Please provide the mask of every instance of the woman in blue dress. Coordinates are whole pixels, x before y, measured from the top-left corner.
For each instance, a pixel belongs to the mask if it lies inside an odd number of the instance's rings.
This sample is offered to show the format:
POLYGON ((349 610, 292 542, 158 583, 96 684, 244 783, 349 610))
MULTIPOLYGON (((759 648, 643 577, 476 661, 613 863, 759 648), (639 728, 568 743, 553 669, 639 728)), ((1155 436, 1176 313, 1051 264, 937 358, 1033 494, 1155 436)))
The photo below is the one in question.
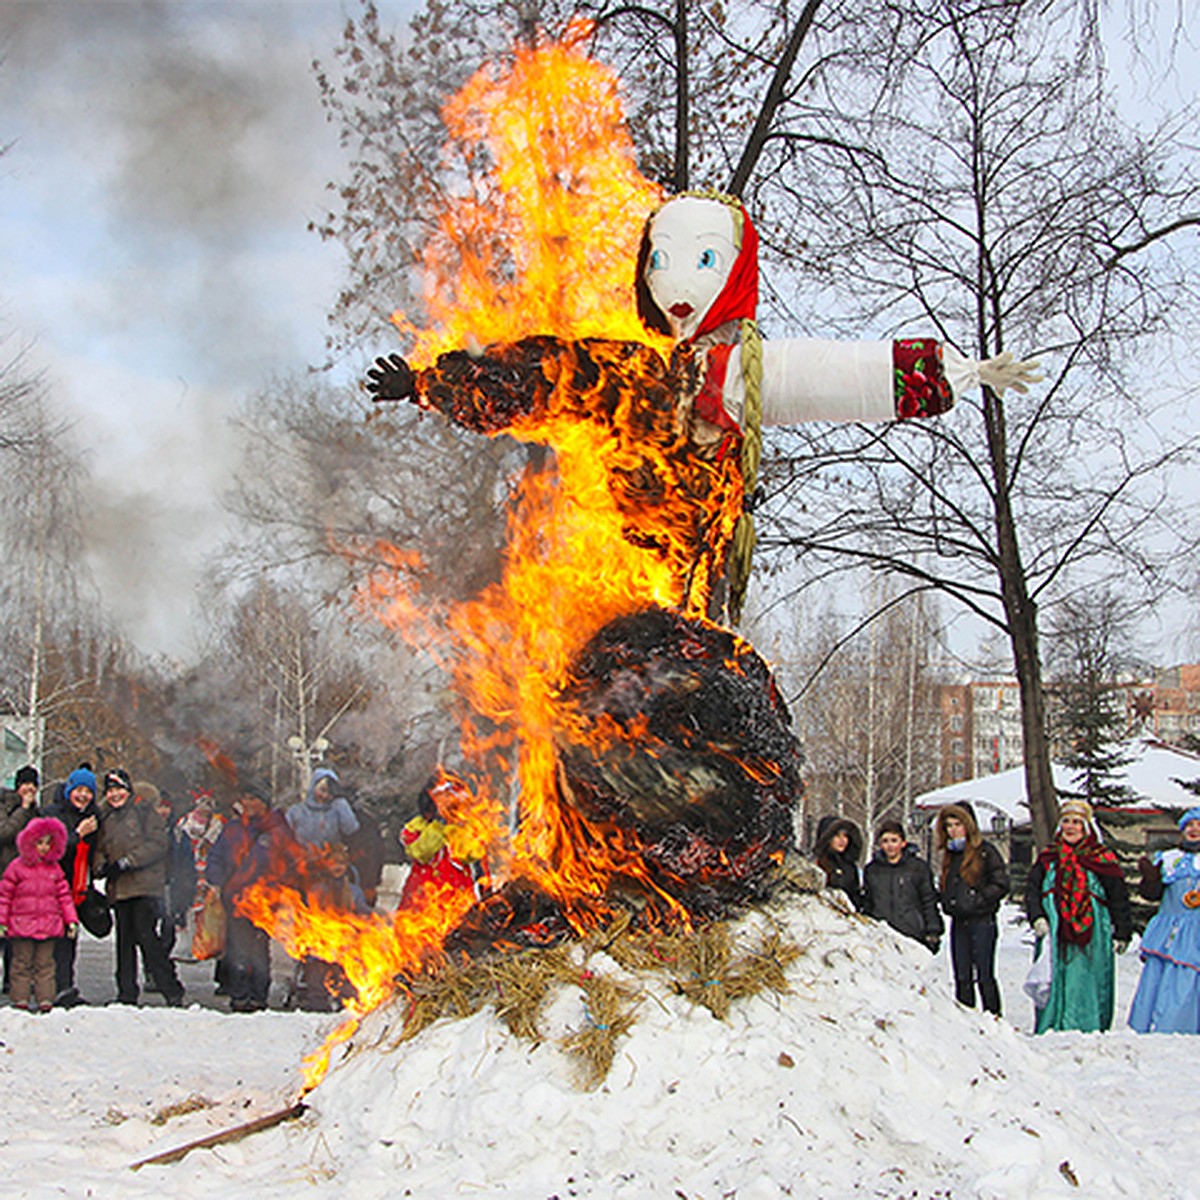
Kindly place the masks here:
POLYGON ((1138 1032, 1200 1033, 1200 806, 1188 810, 1179 821, 1181 840, 1179 847, 1156 853, 1152 862, 1143 859, 1139 893, 1148 900, 1162 900, 1159 910, 1147 927, 1141 943, 1142 973, 1130 1012, 1129 1025, 1138 1032))

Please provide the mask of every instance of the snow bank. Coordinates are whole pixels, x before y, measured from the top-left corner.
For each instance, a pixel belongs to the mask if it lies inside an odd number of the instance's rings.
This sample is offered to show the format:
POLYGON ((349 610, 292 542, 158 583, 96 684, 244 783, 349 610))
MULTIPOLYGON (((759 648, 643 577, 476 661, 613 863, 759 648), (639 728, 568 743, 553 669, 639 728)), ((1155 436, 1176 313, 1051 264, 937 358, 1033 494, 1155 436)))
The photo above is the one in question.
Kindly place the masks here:
MULTIPOLYGON (((320 1042, 337 1018, 293 1012, 233 1017, 206 1011, 88 1009, 36 1017, 0 1010, 0 1086, 6 1118, 0 1139, 9 1187, 22 1197, 171 1195, 174 1200, 264 1200, 301 1195, 440 1200, 455 1196, 572 1197, 945 1197, 1183 1196, 1200 1163, 1191 1132, 1190 1104, 1166 1085, 1190 1041, 1125 1033, 1031 1037, 1006 1020, 960 1009, 952 1000, 947 964, 872 922, 841 912, 822 897, 797 897, 770 914, 806 952, 788 971, 792 992, 739 1002, 725 1022, 677 995, 659 977, 628 976, 644 993, 633 1030, 620 1044, 608 1081, 595 1092, 579 1092, 556 1039, 585 1021, 581 991, 565 987, 548 1011, 540 1047, 516 1040, 486 1011, 461 1022, 438 1022, 409 1043, 395 1044, 402 1014, 394 1007, 374 1013, 336 1059, 305 1117, 235 1144, 194 1153, 178 1164, 129 1171, 129 1163, 294 1100, 301 1056, 320 1042), (212 1105, 177 1114, 198 1097, 212 1105)), ((1012 979, 1002 979, 1007 1005, 1019 1015, 1028 1009, 1012 979)), ((1009 972, 1023 970, 1024 952, 1007 930, 1009 972)), ((594 955, 591 969, 622 977, 614 961, 594 955)), ((749 931, 767 919, 758 913, 742 925, 749 931)))

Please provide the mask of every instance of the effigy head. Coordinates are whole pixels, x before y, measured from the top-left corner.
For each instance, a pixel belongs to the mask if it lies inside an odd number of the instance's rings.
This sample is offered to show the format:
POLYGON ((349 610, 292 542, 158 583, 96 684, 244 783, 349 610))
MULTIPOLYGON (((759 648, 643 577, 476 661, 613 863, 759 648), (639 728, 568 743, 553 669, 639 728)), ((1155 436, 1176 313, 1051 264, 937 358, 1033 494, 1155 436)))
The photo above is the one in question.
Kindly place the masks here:
POLYGON ((755 317, 758 283, 757 234, 742 204, 735 198, 711 192, 683 194, 668 201, 647 219, 639 249, 636 286, 639 316, 647 327, 682 341, 694 339, 733 319, 755 317))

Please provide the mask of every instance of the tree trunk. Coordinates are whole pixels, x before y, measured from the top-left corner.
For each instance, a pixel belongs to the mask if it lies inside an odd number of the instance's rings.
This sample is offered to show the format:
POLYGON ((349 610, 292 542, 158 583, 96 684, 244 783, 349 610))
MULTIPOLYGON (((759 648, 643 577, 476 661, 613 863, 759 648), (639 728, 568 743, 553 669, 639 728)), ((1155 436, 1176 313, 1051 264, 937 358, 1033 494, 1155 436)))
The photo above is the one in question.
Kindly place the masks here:
POLYGON ((995 490, 994 499, 999 560, 997 566, 1021 701, 1025 777, 1035 845, 1040 849, 1049 843, 1057 818, 1057 803, 1050 763, 1050 753, 1045 720, 1045 704, 1038 641, 1036 606, 1029 595, 1011 504, 1006 448, 1007 444, 1003 405, 990 389, 984 389, 984 411, 995 490))
POLYGON ((674 191, 678 194, 687 190, 690 184, 689 139, 690 78, 688 54, 687 0, 676 0, 676 8, 673 26, 676 68, 674 178, 674 191))

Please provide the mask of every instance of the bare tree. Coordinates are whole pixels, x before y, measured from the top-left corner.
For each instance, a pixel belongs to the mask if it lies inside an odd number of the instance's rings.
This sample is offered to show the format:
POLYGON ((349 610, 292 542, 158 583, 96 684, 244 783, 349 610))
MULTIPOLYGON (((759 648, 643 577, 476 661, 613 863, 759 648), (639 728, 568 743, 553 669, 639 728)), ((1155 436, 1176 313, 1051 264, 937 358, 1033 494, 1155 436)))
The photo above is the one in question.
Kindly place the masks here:
POLYGON ((910 822, 913 795, 936 785, 938 772, 937 742, 939 729, 931 657, 933 626, 924 600, 881 586, 872 606, 881 614, 876 620, 851 625, 851 618, 828 611, 814 620, 812 628, 796 631, 800 644, 784 655, 778 668, 781 679, 800 681, 797 702, 798 730, 806 747, 806 807, 810 815, 835 812, 860 822, 868 835, 885 817, 910 822))
POLYGON ((272 795, 281 796, 290 790, 297 800, 304 796, 315 765, 330 751, 338 724, 350 712, 365 705, 371 687, 343 634, 344 622, 302 594, 277 587, 263 580, 237 601, 231 611, 224 645, 232 654, 233 674, 240 678, 257 744, 242 762, 269 777, 272 795))
POLYGON ((92 693, 92 656, 69 652, 68 646, 111 640, 103 633, 84 559, 79 458, 66 427, 52 416, 42 379, 28 371, 20 353, 0 369, 0 498, 6 518, 0 526, 0 543, 5 569, 0 578, 0 610, 4 615, 1 637, 7 668, 1 691, 6 709, 22 717, 30 760, 41 768, 47 748, 42 737, 47 723, 92 693))
POLYGON ((1058 811, 1050 774, 1037 612, 1081 567, 1164 584, 1162 560, 1179 546, 1167 471, 1193 454, 1195 442, 1173 433, 1168 389, 1146 387, 1139 352, 1194 302, 1194 240, 1177 236, 1197 220, 1195 175, 1186 149, 1187 113, 1147 134, 1122 122, 1113 110, 1090 26, 1076 24, 1072 9, 1005 5, 969 9, 945 2, 925 12, 921 40, 870 111, 849 115, 839 95, 812 109, 805 141, 780 145, 775 185, 792 203, 791 221, 778 226, 778 247, 825 285, 819 296, 857 329, 921 322, 981 358, 1015 346, 1042 356, 1050 379, 1030 397, 999 396, 986 389, 941 421, 876 430, 790 431, 770 446, 763 473, 775 498, 762 544, 776 553, 799 551, 816 570, 869 562, 945 594, 1006 635, 1020 682, 1027 782, 1038 842, 1047 841, 1058 811))

